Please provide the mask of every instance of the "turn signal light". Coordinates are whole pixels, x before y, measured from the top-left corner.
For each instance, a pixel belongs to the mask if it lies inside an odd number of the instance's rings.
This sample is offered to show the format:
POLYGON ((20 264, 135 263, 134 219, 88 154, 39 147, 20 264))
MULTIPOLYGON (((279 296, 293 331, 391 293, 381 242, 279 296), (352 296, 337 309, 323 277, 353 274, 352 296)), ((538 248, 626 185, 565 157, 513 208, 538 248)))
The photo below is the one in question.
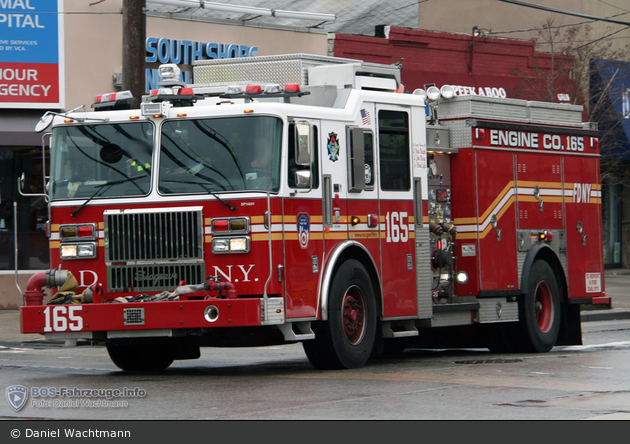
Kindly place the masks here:
POLYGON ((73 240, 94 240, 96 237, 96 228, 95 224, 85 224, 81 225, 61 225, 59 231, 60 240, 63 242, 73 240))
POLYGON ((249 219, 244 217, 240 217, 238 218, 214 219, 213 218, 211 228, 213 234, 222 234, 220 235, 239 233, 249 233, 249 219))

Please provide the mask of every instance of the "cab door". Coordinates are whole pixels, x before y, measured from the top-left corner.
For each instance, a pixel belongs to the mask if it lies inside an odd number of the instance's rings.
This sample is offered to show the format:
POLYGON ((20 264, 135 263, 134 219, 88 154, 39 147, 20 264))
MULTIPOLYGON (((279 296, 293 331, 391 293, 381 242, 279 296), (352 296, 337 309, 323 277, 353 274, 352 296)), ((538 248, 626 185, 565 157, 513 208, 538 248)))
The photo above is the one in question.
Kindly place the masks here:
MULTIPOLYGON (((375 163, 375 140, 373 128, 364 126, 348 126, 346 131, 348 144, 348 155, 347 164, 348 177, 347 184, 348 190, 347 211, 349 219, 348 228, 348 238, 353 241, 360 242, 368 251, 379 274, 381 269, 380 258, 380 236, 381 228, 378 205, 377 170, 375 163)), ((370 113, 373 114, 373 105, 370 113)))
POLYGON ((411 137, 410 125, 411 117, 409 108, 382 105, 377 107, 377 138, 378 186, 379 212, 381 225, 380 246, 380 261, 383 292, 383 318, 397 318, 417 315, 416 281, 415 277, 414 220, 414 211, 411 168, 412 162, 411 137))
POLYGON ((320 124, 318 120, 296 118, 289 122, 288 129, 287 178, 288 192, 283 200, 283 240, 285 262, 283 266, 286 297, 286 318, 290 319, 317 318, 318 284, 322 270, 324 247, 322 231, 322 186, 320 178, 320 166, 319 155, 321 139, 320 132, 320 124), (307 158, 302 158, 297 147, 300 143, 311 145, 312 151, 307 158))

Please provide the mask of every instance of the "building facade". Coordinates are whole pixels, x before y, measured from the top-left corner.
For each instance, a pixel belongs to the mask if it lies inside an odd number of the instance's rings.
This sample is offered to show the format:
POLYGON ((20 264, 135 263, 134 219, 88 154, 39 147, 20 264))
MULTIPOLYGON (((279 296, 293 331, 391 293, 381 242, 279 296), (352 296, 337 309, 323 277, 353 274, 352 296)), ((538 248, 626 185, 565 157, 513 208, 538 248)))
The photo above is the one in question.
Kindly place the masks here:
MULTIPOLYGON (((121 1, 88 2, 80 0, 24 0, 2 2, 0 12, 0 309, 14 309, 23 304, 17 286, 23 291, 33 272, 49 268, 48 240, 45 234, 47 207, 44 195, 44 177, 48 163, 48 153, 42 154, 42 146, 47 142, 33 129, 45 111, 67 111, 84 105, 89 110, 96 95, 120 90, 123 34, 121 1), (17 184, 24 172, 22 185, 17 184), (14 244, 17 231, 17 250, 14 244)), ((157 81, 155 68, 161 63, 178 63, 184 72, 185 80, 190 80, 193 60, 207 58, 230 58, 303 52, 324 55, 327 51, 327 34, 321 29, 302 27, 273 27, 249 26, 242 22, 213 22, 146 10, 146 60, 140 61, 145 65, 147 92, 157 81)))
MULTIPOLYGON (((596 1, 592 0, 536 0, 513 2, 509 0, 439 0, 431 0, 418 3, 418 29, 491 37, 535 40, 538 51, 559 53, 568 48, 579 49, 584 60, 606 57, 611 64, 630 60, 630 13, 627 0, 596 1)), ((630 171, 627 166, 630 161, 630 143, 627 138, 607 137, 603 132, 601 150, 602 156, 604 243, 605 268, 630 268, 630 171)), ((611 123, 616 120, 616 128, 624 126, 628 118, 621 110, 625 95, 623 87, 628 81, 617 76, 610 85, 610 90, 617 92, 600 101, 601 94, 596 92, 585 105, 592 110, 590 120, 595 121, 602 120, 602 128, 609 133, 618 131, 611 128, 611 123), (601 111, 600 106, 605 101, 609 107, 608 111, 601 111)), ((589 69, 587 61, 583 67, 583 85, 586 90, 601 83, 601 76, 597 69, 589 69)))
MULTIPOLYGON (((613 35, 612 44, 620 47, 630 34, 629 28, 604 22, 491 0, 428 0, 416 5, 367 1, 330 2, 318 0, 309 3, 310 11, 337 14, 337 20, 328 22, 287 19, 169 6, 147 0, 145 73, 147 91, 157 83, 156 67, 161 63, 179 63, 186 81, 191 81, 192 61, 202 58, 227 58, 296 53, 325 54, 381 63, 400 64, 403 81, 410 91, 428 84, 453 85, 457 93, 577 103, 583 103, 571 79, 571 57, 544 51, 553 50, 539 34, 547 22, 554 30, 585 23, 593 28, 593 36, 613 35)), ((47 213, 43 192, 48 161, 47 153, 42 155, 43 136, 33 130, 45 110, 66 111, 85 105, 88 110, 96 95, 120 90, 123 52, 122 2, 118 0, 93 1, 71 0, 20 0, 0 3, 0 245, 0 308, 17 308, 22 302, 18 291, 35 271, 49 267, 48 244, 45 232, 47 213)), ((605 258, 607 267, 630 267, 630 193, 625 181, 604 183, 605 258)), ((555 0, 544 4, 555 8, 604 17, 620 15, 621 0, 606 2, 555 0)), ((232 4, 292 10, 293 0, 238 0, 232 4)))

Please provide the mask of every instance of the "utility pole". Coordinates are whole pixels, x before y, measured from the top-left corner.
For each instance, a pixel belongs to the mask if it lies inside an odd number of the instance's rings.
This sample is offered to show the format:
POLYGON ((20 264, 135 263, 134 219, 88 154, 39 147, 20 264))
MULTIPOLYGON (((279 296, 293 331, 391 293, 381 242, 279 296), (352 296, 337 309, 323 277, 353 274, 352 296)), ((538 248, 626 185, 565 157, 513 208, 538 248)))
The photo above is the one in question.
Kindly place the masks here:
POLYGON ((132 92, 133 97, 141 101, 141 97, 145 92, 145 63, 146 53, 145 49, 146 31, 146 18, 144 11, 146 4, 146 0, 123 0, 122 13, 123 11, 123 43, 122 80, 122 90, 128 90, 132 92))

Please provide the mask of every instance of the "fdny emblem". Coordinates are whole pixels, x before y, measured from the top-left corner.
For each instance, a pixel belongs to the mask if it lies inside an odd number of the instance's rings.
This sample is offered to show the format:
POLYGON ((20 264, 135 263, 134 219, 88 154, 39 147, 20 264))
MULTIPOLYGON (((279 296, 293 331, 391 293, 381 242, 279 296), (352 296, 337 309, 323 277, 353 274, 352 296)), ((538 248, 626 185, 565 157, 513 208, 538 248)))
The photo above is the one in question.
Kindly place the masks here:
POLYGON ((14 386, 7 387, 5 391, 8 403, 15 411, 19 411, 26 403, 28 398, 28 389, 25 387, 16 385, 14 386))
POLYGON ((334 162, 338 160, 339 152, 339 148, 338 135, 333 132, 329 133, 327 148, 328 148, 329 160, 334 162))
POLYGON ((305 248, 308 246, 310 230, 310 221, 308 213, 299 213, 297 217, 298 236, 301 248, 305 248))

